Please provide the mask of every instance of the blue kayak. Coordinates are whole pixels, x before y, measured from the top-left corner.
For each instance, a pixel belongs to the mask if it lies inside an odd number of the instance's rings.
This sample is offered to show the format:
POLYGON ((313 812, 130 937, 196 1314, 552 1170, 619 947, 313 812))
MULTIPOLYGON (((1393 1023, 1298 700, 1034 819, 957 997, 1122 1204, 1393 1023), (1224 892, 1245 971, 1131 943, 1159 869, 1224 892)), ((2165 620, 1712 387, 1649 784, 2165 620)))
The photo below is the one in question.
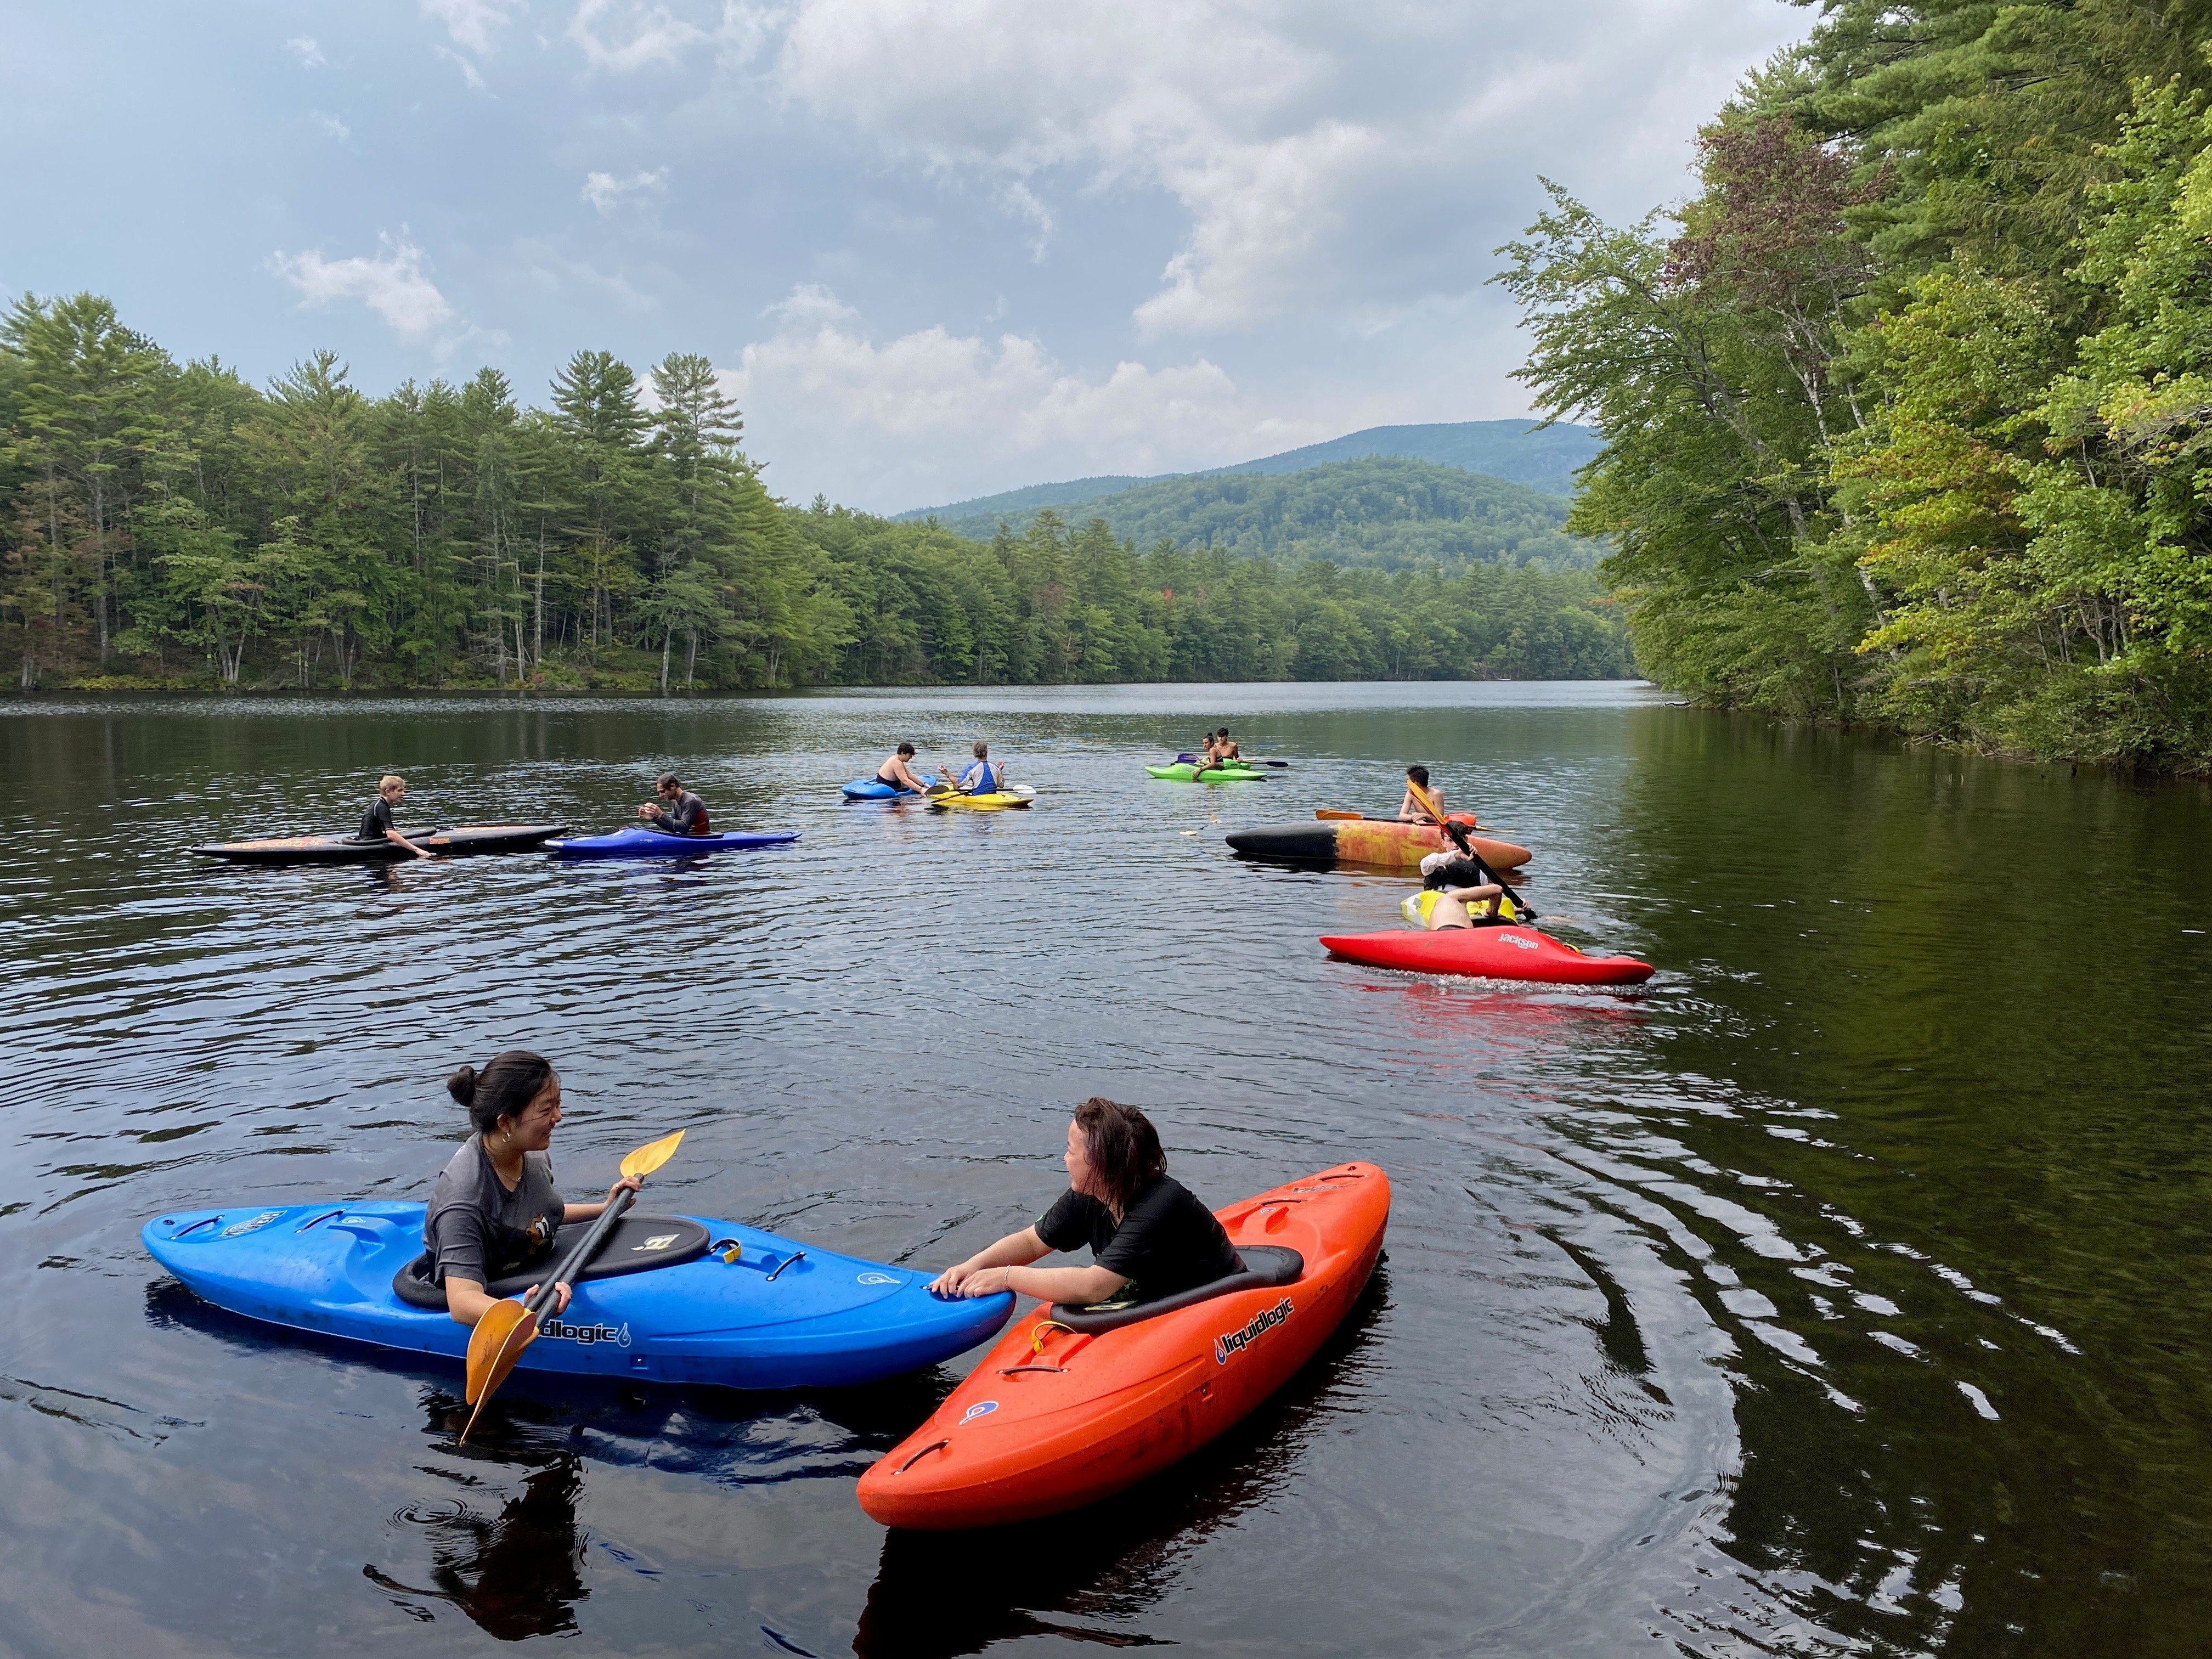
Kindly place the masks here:
POLYGON ((703 836, 684 836, 642 827, 628 827, 610 834, 554 840, 546 843, 546 851, 559 858, 676 857, 687 858, 720 852, 750 850, 797 841, 799 831, 729 832, 703 836))
POLYGON ((915 796, 918 792, 897 787, 873 779, 855 780, 842 786, 841 793, 846 800, 871 800, 915 796))
MULTIPOLYGON (((805 1245, 726 1220, 626 1215, 575 1285, 568 1310, 546 1319, 519 1362, 526 1369, 752 1389, 850 1386, 878 1381, 948 1359, 996 1334, 1012 1314, 1012 1295, 946 1300, 928 1292, 929 1275, 805 1245)), ((419 1203, 368 1201, 179 1212, 153 1218, 141 1231, 147 1250, 203 1300, 253 1320, 460 1362, 471 1333, 444 1310, 442 1291, 419 1277, 424 1206, 419 1203)), ((544 1268, 489 1285, 495 1294, 520 1295, 544 1268)), ((553 1261, 589 1224, 562 1229, 553 1261)))

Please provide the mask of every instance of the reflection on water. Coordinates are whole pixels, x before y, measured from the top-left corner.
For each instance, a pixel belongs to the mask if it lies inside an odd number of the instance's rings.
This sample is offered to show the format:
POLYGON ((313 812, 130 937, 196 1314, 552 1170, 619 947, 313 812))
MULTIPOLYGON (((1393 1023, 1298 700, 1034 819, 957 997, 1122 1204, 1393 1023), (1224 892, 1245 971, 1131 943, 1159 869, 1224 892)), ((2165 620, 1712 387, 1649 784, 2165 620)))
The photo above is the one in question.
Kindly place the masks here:
POLYGON ((40 1654, 477 1652, 493 1637, 557 1636, 574 1650, 961 1654, 1012 1644, 1175 1643, 1202 1653, 2198 1653, 2212 1644, 2212 1463, 2202 1087, 2212 1048, 2209 799, 1668 709, 1616 687, 1270 687, 930 694, 747 702, 29 704, 0 720, 0 1079, 9 1085, 0 1217, 16 1273, 0 1371, 1 1649, 40 1654), (1283 1398, 1182 1469, 1098 1510, 978 1540, 884 1534, 853 1504, 853 1480, 944 1397, 960 1365, 854 1394, 766 1395, 516 1376, 464 1452, 441 1364, 274 1332, 207 1309, 154 1270, 136 1243, 145 1215, 194 1204, 420 1194, 463 1128, 438 1079, 517 1042, 553 1055, 568 1096, 556 1164, 574 1191, 598 1190, 623 1151, 682 1126, 684 1155, 654 1179, 668 1208, 781 1227, 836 1248, 921 1266, 946 1262, 1032 1218, 1054 1193, 1064 1111, 1093 1091, 1142 1102, 1164 1127, 1175 1173, 1217 1203, 1352 1157, 1393 1174, 1389 1283, 1283 1398), (1317 934, 1392 926, 1406 877, 1243 864, 1219 837, 1331 805, 1388 812, 1413 758, 1535 855, 1530 889, 1561 936, 1660 965, 1632 996, 1420 980, 1327 960, 1317 934), (248 828, 346 828, 385 769, 445 821, 520 817, 612 829, 667 768, 703 789, 719 822, 803 831, 774 855, 575 868, 532 857, 306 871, 209 868, 181 849, 248 828), (950 750, 980 735, 1042 793, 1030 813, 957 816, 838 802, 835 788, 903 738, 950 750), (1141 777, 1212 714, 1294 767, 1235 795, 1141 777))
MULTIPOLYGON (((392 1517, 394 1531, 417 1533, 429 1556, 430 1588, 406 1584, 372 1563, 363 1566, 363 1576, 392 1595, 395 1607, 427 1623, 434 1615, 421 1603, 433 1599, 456 1605, 484 1632, 505 1642, 575 1631, 574 1606, 590 1595, 580 1572, 585 1544, 578 1528, 575 1501, 584 1482, 580 1463, 573 1455, 559 1454, 522 1481, 520 1492, 504 1500, 495 1515, 485 1514, 459 1495, 441 1504, 412 1504, 392 1517)), ((421 1472, 471 1489, 481 1486, 480 1475, 426 1464, 421 1472)), ((439 1410, 441 1433, 453 1413, 439 1410)))

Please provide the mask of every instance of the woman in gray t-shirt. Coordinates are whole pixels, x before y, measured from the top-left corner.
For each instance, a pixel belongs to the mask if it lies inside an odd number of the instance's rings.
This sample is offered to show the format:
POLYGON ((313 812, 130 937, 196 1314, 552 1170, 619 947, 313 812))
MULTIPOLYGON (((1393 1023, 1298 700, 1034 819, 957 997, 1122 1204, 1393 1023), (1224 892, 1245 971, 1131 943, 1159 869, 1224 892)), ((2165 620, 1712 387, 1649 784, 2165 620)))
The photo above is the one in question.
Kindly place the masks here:
MULTIPOLYGON (((473 1327, 494 1300, 484 1288, 491 1281, 526 1269, 549 1256, 559 1226, 593 1219, 623 1190, 638 1191, 640 1180, 625 1176, 610 1188, 605 1202, 566 1205, 556 1188, 548 1147, 562 1117, 560 1079, 545 1059, 531 1051, 508 1050, 499 1054, 481 1070, 465 1065, 447 1081, 449 1091, 469 1112, 476 1130, 437 1177, 426 1212, 424 1237, 430 1279, 444 1286, 450 1312, 457 1322, 473 1327)), ((557 1312, 566 1311, 570 1287, 561 1285, 557 1312)))

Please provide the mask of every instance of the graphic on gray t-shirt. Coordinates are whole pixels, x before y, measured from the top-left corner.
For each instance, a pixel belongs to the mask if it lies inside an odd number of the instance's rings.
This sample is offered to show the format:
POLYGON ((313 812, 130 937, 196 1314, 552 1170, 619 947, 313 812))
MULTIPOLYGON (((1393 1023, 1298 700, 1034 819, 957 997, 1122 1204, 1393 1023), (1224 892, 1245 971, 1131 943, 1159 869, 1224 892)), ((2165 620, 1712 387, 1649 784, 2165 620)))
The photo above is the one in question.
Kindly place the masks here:
POLYGON ((484 1284, 527 1267, 549 1254, 565 1206, 556 1187, 549 1153, 525 1152, 521 1180, 510 1193, 500 1181, 479 1136, 472 1134, 439 1175, 426 1211, 423 1243, 433 1259, 432 1279, 441 1285, 450 1274, 484 1284))

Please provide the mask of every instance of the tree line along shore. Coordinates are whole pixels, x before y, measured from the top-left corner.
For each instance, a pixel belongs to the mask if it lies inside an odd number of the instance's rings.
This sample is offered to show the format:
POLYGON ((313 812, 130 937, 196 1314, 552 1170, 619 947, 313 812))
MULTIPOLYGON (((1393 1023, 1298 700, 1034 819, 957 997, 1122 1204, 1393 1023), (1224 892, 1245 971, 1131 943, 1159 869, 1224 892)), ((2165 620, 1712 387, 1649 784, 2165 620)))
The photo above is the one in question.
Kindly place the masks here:
POLYGON ((1498 278, 1522 303, 1534 343, 1521 376, 1550 412, 1591 419, 1607 446, 1584 473, 1569 528, 1617 542, 1603 573, 1628 610, 1638 664, 1659 683, 1710 704, 1850 722, 1998 750, 2203 774, 2212 764, 2212 9, 2128 0, 1827 0, 1807 41, 1749 74, 1699 141, 1699 185, 1688 201, 1629 226, 1607 225, 1559 185, 1498 278))
POLYGON ((742 422, 705 357, 672 353, 642 378, 607 352, 580 351, 553 380, 547 407, 527 407, 497 370, 367 396, 332 352, 319 352, 261 388, 217 359, 179 362, 95 295, 18 301, 0 324, 0 649, 15 647, 19 688, 334 690, 498 687, 634 690, 775 689, 811 685, 1354 678, 1607 678, 1632 673, 1622 621, 1590 574, 1492 556, 1384 571, 1117 538, 1100 519, 1073 525, 1049 513, 980 541, 938 526, 774 499, 740 446, 742 422))

